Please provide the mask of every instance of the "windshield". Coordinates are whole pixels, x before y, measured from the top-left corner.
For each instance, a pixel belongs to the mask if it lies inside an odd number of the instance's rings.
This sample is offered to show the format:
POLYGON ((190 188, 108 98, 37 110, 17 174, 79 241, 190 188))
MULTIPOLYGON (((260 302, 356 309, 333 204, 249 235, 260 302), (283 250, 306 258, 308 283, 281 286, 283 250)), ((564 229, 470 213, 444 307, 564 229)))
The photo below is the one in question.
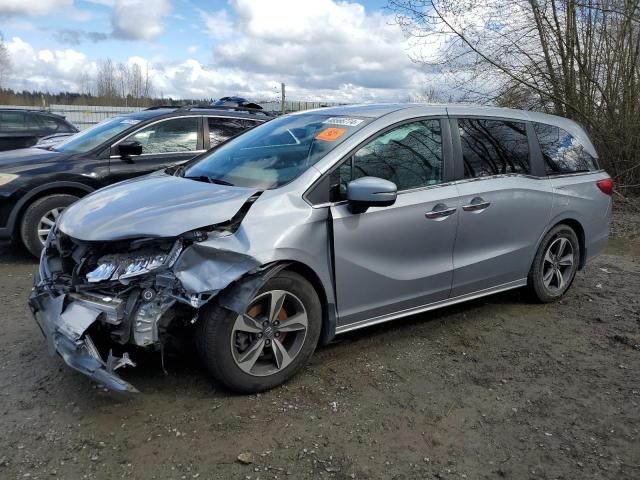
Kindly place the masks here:
POLYGON ((371 121, 364 118, 326 115, 310 113, 277 118, 242 134, 201 157, 183 172, 184 177, 224 184, 263 189, 277 188, 295 179, 347 138, 371 121))
POLYGON ((61 152, 82 153, 89 151, 123 131, 140 122, 140 120, 123 117, 115 117, 102 122, 70 137, 52 148, 61 152))

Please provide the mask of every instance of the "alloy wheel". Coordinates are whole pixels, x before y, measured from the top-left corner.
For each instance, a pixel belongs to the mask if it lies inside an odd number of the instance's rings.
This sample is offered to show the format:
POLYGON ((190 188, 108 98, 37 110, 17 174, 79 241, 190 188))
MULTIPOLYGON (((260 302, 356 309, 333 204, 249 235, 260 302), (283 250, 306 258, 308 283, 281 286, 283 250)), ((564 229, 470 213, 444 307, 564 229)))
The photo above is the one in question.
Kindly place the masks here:
POLYGON ((564 290, 567 285, 571 280, 575 269, 574 249, 569 239, 560 236, 550 243, 544 255, 542 269, 542 280, 544 285, 549 291, 553 293, 564 290))
POLYGON ((304 343, 308 328, 308 316, 304 305, 296 295, 284 290, 273 290, 262 293, 254 299, 245 313, 236 317, 231 334, 231 347, 234 361, 238 367, 246 373, 256 376, 268 376, 280 372, 290 365, 299 353, 304 343))
POLYGON ((49 211, 44 215, 41 218, 38 223, 38 228, 37 232, 40 242, 44 245, 48 235, 51 230, 55 224, 59 216, 65 208, 55 208, 49 211))

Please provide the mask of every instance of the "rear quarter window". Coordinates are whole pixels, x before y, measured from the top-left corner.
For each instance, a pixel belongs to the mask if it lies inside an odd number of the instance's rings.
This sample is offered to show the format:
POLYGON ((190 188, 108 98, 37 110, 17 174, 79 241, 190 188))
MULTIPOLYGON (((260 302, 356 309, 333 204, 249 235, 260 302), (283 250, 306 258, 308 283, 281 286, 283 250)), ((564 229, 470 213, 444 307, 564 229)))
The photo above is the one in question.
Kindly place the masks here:
POLYGON ((534 128, 540 147, 547 175, 582 172, 594 170, 598 169, 597 161, 592 155, 587 152, 582 144, 572 135, 560 127, 539 123, 535 123, 534 128))

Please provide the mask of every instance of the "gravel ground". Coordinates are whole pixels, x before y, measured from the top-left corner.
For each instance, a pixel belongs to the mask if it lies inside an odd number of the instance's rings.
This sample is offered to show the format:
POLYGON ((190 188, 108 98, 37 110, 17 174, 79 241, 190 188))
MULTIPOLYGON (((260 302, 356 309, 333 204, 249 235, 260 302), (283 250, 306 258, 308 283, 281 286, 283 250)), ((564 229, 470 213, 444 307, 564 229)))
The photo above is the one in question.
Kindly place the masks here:
POLYGON ((2 295, 0 357, 0 479, 20 478, 269 479, 283 478, 460 479, 497 478, 532 479, 640 479, 640 263, 640 213, 628 207, 617 211, 608 250, 578 275, 573 287, 562 301, 549 305, 530 304, 519 290, 340 336, 338 341, 317 351, 309 365, 288 384, 262 395, 236 396, 213 384, 191 356, 169 359, 165 376, 155 355, 140 359, 140 366, 122 374, 145 393, 127 401, 112 395, 47 355, 44 341, 25 305, 36 263, 21 250, 0 244, 0 291, 2 295))

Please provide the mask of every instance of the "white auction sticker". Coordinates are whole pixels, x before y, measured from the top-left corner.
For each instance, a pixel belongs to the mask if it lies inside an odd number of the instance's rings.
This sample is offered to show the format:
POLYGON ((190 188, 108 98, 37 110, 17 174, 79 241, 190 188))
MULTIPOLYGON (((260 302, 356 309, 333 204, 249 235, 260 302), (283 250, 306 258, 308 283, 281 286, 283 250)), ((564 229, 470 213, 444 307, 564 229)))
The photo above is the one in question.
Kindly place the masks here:
POLYGON ((356 126, 363 122, 364 120, 356 118, 346 117, 331 117, 324 121, 323 124, 328 124, 348 126, 356 126))

